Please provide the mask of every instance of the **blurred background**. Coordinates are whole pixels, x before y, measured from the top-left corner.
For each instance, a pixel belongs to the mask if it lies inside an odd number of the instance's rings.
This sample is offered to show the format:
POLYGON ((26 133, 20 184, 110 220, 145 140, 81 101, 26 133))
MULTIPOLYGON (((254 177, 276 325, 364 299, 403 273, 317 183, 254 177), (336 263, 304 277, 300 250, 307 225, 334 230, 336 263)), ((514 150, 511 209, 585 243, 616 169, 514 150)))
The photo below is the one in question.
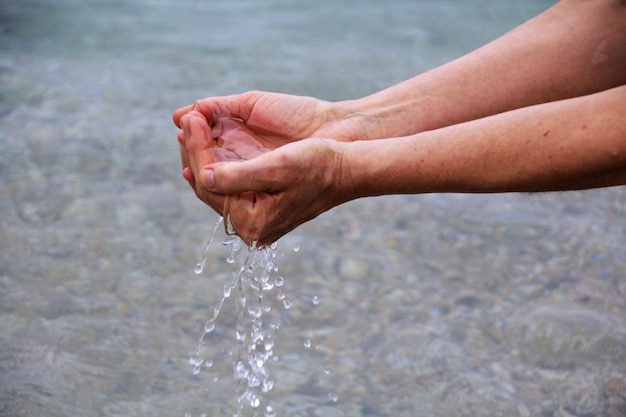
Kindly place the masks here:
MULTIPOLYGON (((229 299, 206 346, 216 363, 195 376, 189 363, 202 328, 232 275, 221 230, 208 254, 206 271, 198 277, 193 271, 218 216, 194 197, 182 178, 172 111, 201 97, 261 89, 338 100, 363 96, 446 62, 488 42, 552 5, 553 1, 440 0, 434 1, 168 0, 2 0, 0 8, 0 416, 231 416, 236 409, 232 367, 236 315, 229 299)), ((542 194, 389 196, 355 201, 326 213, 279 240, 277 262, 292 309, 274 308, 281 320, 274 347, 279 360, 271 364, 276 386, 268 396, 278 416, 626 416, 626 188, 619 187, 592 191, 542 194)))

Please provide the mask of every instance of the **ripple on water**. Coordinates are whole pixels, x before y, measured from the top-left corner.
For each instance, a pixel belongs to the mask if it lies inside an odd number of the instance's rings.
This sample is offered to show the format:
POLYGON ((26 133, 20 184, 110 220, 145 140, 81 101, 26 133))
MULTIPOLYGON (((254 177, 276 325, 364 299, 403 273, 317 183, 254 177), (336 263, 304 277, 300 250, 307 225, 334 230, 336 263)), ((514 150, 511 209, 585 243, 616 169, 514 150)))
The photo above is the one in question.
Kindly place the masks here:
POLYGON ((626 329, 622 321, 582 308, 549 305, 539 307, 527 314, 518 314, 509 322, 507 332, 511 343, 515 346, 526 361, 548 368, 565 369, 577 366, 587 366, 591 363, 601 363, 605 361, 621 363, 626 360, 626 329))

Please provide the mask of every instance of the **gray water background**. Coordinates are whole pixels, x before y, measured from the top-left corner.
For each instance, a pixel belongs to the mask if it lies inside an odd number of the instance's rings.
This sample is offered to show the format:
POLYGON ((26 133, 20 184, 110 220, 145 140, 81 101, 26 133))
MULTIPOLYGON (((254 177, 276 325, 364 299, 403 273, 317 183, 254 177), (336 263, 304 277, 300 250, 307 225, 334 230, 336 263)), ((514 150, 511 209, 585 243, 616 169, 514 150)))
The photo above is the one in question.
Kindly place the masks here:
MULTIPOLYGON (((235 408, 230 354, 235 347, 234 312, 228 301, 208 344, 217 359, 213 367, 193 376, 188 359, 232 269, 225 261, 228 251, 218 243, 209 251, 207 271, 200 278, 192 273, 217 216, 197 200, 181 178, 172 110, 201 97, 261 89, 316 96, 330 100, 360 97, 448 61, 487 42, 551 5, 551 1, 380 1, 3 0, 0 11, 0 416, 135 416, 232 415, 235 408)), ((626 414, 623 386, 626 372, 626 191, 624 187, 590 191, 546 194, 393 196, 361 200, 338 207, 280 239, 278 264, 293 306, 289 311, 275 307, 282 324, 276 335, 275 388, 269 397, 279 416, 617 416, 626 414)))

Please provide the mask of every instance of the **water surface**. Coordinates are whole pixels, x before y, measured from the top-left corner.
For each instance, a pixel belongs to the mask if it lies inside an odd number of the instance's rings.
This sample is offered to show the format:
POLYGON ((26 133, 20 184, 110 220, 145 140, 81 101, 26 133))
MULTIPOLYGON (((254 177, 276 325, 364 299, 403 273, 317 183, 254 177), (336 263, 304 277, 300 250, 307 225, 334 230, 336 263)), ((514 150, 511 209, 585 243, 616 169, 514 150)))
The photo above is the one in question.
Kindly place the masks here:
MULTIPOLYGON (((175 127, 171 123, 171 111, 200 97, 259 89, 311 95, 330 100, 360 97, 445 62, 491 40, 552 4, 546 1, 315 1, 19 0, 0 4, 0 416, 135 416, 232 415, 235 408, 232 364, 236 315, 231 302, 226 304, 208 342, 218 361, 195 376, 188 362, 203 326, 231 276, 227 250, 219 242, 209 251, 204 276, 192 272, 217 216, 195 198, 180 176, 175 127)), ((276 335, 272 404, 280 416, 600 416, 625 412, 619 387, 626 373, 626 190, 618 188, 582 192, 491 196, 448 195, 396 196, 360 200, 331 211, 280 240, 278 262, 292 309, 279 309, 282 326, 276 335)))

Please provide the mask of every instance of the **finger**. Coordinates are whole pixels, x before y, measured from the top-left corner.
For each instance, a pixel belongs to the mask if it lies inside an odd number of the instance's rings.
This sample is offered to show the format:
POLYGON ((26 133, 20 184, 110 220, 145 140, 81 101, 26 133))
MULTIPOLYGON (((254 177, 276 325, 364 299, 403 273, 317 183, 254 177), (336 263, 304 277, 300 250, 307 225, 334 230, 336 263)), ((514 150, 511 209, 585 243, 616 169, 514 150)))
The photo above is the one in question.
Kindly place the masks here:
POLYGON ((263 93, 256 91, 250 91, 241 94, 217 97, 211 97, 199 100, 193 105, 193 109, 203 114, 210 123, 215 119, 223 117, 235 117, 241 119, 245 122, 249 119, 252 111, 256 102, 262 97, 263 93))
POLYGON ((192 110, 193 106, 194 105, 189 105, 178 109, 173 112, 173 121, 176 126, 180 128, 182 128, 181 123, 181 118, 192 110))
POLYGON ((253 242, 257 242, 261 236, 263 228, 266 222, 264 205, 257 204, 262 193, 246 192, 238 194, 230 195, 226 196, 224 204, 224 211, 225 225, 227 233, 231 233, 233 230, 249 245, 253 242))
POLYGON ((204 166, 217 162, 214 150, 215 143, 211 137, 211 131, 205 119, 201 116, 197 116, 190 112, 181 119, 183 128, 185 154, 187 158, 188 165, 192 170, 197 179, 199 172, 204 166))
POLYGON ((248 191, 266 192, 271 193, 281 190, 282 179, 278 168, 274 168, 271 158, 266 158, 267 153, 255 158, 247 161, 239 162, 224 162, 205 167, 196 178, 205 187, 210 191, 222 194, 236 194, 248 191))
POLYGON ((192 171, 190 167, 185 167, 182 172, 182 175, 185 180, 189 183, 191 187, 195 190, 196 187, 195 182, 195 178, 192 171))
POLYGON ((187 168, 189 165, 189 163, 185 148, 182 144, 180 145, 179 146, 180 156, 181 160, 181 164, 183 169, 187 168))

